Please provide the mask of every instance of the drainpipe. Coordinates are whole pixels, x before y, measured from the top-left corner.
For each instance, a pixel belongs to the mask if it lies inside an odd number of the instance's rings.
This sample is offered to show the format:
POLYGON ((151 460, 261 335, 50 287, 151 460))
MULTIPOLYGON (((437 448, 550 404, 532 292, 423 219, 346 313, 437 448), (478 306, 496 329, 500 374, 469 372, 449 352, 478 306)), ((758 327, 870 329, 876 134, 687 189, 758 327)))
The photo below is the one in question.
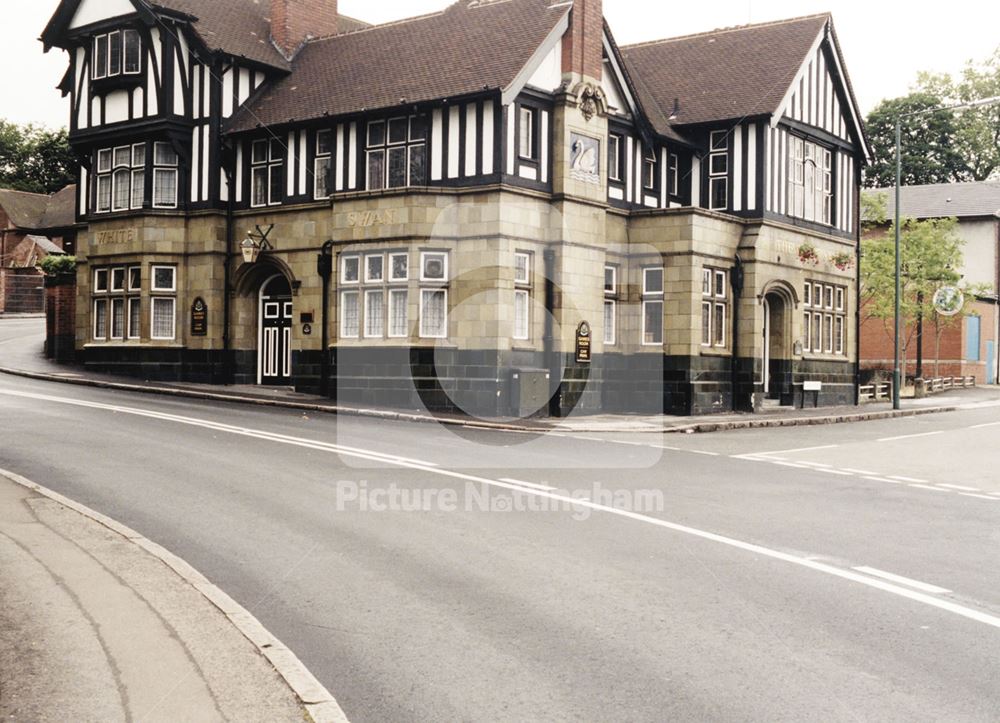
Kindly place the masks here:
POLYGON ((560 388, 561 367, 555 351, 554 338, 555 286, 554 280, 555 270, 555 251, 548 247, 543 253, 545 284, 544 296, 545 312, 543 339, 543 354, 550 377, 549 382, 549 416, 558 416, 560 412, 559 388, 560 388))
POLYGON ((332 250, 335 242, 331 239, 326 241, 323 245, 317 260, 317 269, 322 281, 321 332, 321 382, 320 391, 324 397, 329 395, 329 339, 328 320, 329 290, 333 267, 333 259, 332 250))
POLYGON ((732 323, 731 370, 731 411, 738 411, 739 406, 737 394, 739 379, 739 359, 738 355, 739 347, 739 317, 740 305, 744 284, 744 273, 743 262, 740 256, 736 255, 730 278, 733 298, 732 323))
MULTIPOLYGON (((231 307, 231 261, 233 257, 232 251, 234 236, 234 199, 236 191, 233 185, 236 170, 227 164, 223 164, 223 168, 226 175, 227 185, 230 191, 226 209, 226 230, 224 262, 224 272, 223 347, 222 376, 224 384, 234 384, 234 366, 231 359, 231 326, 230 321, 231 307)), ((235 154, 232 154, 232 162, 235 167, 235 154)))
MULTIPOLYGON (((854 403, 856 407, 861 404, 860 390, 861 374, 861 314, 860 303, 861 297, 860 293, 861 285, 861 261, 862 253, 861 240, 862 236, 860 224, 860 210, 856 215, 856 250, 855 267, 856 271, 855 302, 855 363, 854 386, 854 403)), ((859 209, 860 197, 860 191, 856 191, 854 198, 855 202, 854 207, 859 209)))

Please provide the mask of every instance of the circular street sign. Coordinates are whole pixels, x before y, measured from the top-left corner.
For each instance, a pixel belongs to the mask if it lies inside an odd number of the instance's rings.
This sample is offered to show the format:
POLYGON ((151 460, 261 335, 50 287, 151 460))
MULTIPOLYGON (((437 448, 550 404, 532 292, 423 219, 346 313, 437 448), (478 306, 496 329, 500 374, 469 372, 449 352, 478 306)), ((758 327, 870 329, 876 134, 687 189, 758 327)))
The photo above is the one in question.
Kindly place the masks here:
POLYGON ((960 312, 964 305, 964 295, 960 289, 952 286, 947 286, 939 289, 935 294, 933 300, 933 304, 938 313, 944 316, 954 316, 960 312))

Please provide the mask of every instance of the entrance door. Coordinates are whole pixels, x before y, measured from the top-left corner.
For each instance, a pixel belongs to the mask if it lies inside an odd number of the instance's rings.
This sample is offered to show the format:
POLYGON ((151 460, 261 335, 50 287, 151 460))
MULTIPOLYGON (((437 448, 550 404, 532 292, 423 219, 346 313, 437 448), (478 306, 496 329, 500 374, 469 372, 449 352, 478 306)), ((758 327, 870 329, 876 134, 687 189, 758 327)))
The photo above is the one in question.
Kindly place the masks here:
POLYGON ((262 285, 260 296, 258 363, 258 382, 263 385, 287 385, 291 383, 291 351, 292 307, 291 289, 286 279, 282 276, 274 276, 262 285))
POLYGON ((766 297, 762 301, 763 309, 763 354, 762 358, 763 380, 763 390, 765 397, 769 394, 770 390, 771 331, 771 322, 770 303, 766 297))

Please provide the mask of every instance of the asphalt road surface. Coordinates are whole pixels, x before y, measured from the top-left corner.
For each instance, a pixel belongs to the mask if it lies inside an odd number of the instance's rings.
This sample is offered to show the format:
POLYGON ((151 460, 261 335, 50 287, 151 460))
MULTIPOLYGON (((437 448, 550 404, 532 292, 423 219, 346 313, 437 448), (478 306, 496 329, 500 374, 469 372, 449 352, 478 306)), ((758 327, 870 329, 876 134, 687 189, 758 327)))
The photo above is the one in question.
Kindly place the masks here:
POLYGON ((245 606, 308 665, 354 721, 524 720, 996 720, 1000 715, 1000 518, 1000 406, 984 404, 952 413, 862 424, 695 435, 534 436, 321 415, 104 391, 0 376, 0 465, 114 517, 184 558, 245 606))

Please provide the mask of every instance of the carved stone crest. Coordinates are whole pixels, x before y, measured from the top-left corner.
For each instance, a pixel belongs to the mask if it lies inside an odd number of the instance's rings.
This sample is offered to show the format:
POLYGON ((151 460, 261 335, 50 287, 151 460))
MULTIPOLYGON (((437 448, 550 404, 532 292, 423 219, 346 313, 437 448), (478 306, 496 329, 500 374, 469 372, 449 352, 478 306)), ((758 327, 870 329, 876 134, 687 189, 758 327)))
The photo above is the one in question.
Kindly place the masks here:
POLYGON ((584 118, 588 122, 596 115, 606 115, 608 110, 607 99, 602 89, 588 82, 580 82, 571 92, 584 118))

